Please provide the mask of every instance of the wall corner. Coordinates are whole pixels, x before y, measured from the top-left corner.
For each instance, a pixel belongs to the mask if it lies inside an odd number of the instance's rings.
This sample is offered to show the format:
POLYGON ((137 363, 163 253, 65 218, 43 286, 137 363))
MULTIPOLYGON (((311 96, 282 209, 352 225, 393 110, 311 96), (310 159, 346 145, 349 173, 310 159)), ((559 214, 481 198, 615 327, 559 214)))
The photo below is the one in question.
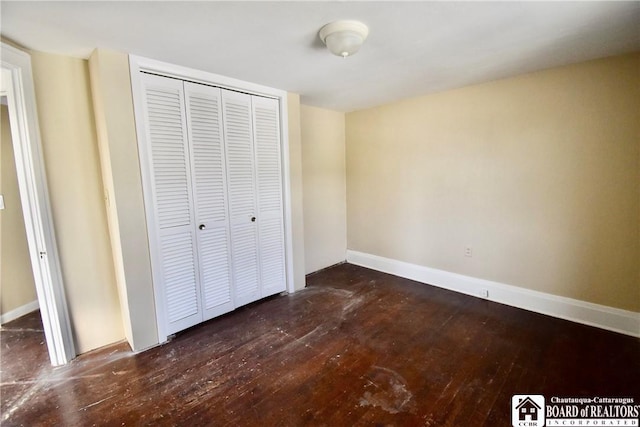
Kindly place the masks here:
POLYGON ((290 172, 291 200, 293 239, 294 285, 295 290, 303 289, 306 285, 305 276, 304 224, 303 217, 303 196, 302 173, 302 153, 301 136, 300 113, 300 95, 293 93, 288 93, 287 99, 288 109, 289 160, 290 172))
POLYGON ((99 147, 111 244, 126 337, 133 350, 138 351, 157 345, 158 340, 149 251, 135 123, 128 54, 104 49, 95 49, 89 59, 90 74, 99 147))

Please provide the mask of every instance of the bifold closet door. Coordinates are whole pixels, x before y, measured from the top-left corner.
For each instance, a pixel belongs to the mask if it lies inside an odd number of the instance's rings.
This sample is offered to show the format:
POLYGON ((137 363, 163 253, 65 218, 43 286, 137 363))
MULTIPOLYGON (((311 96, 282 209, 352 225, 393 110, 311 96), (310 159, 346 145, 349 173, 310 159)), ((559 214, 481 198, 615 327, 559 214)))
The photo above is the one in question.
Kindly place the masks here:
POLYGON ((279 104, 277 100, 218 88, 211 86, 143 73, 141 77, 144 99, 145 143, 141 145, 141 155, 150 185, 145 184, 145 196, 151 199, 148 223, 151 248, 154 288, 157 293, 159 319, 168 335, 262 298, 282 291, 286 288, 279 104))
POLYGON ((232 289, 229 224, 227 195, 225 153, 222 124, 221 89, 213 87, 184 81, 187 109, 187 122, 191 152, 194 187, 195 218, 200 276, 203 316, 204 321, 232 310, 235 306, 232 296, 232 289))
POLYGON ((280 132, 279 125, 279 102, 275 99, 253 96, 252 98, 257 184, 259 256, 262 298, 286 290, 284 238, 284 225, 282 187, 281 154, 280 132))
POLYGON ((163 303, 156 310, 163 310, 168 335, 202 322, 199 263, 196 254, 196 242, 191 163, 187 132, 183 81, 146 74, 142 74, 141 79, 143 87, 145 124, 147 143, 145 149, 152 182, 151 186, 154 214, 154 223, 149 225, 149 229, 153 261, 155 287, 163 303))
POLYGON ((260 220, 257 216, 256 202, 255 161, 252 119, 251 95, 244 94, 227 90, 222 90, 223 119, 226 151, 229 210, 230 224, 232 269, 234 281, 234 290, 236 306, 240 306, 254 301, 261 297, 260 286, 258 252, 258 225, 260 220))

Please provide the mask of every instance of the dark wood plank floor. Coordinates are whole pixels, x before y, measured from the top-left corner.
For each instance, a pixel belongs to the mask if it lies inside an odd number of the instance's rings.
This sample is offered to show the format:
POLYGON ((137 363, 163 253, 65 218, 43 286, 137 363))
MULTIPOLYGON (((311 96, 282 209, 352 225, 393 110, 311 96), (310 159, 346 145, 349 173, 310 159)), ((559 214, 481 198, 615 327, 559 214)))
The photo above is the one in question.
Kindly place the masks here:
POLYGON ((82 355, 65 367, 49 368, 26 346, 19 364, 12 354, 16 334, 2 332, 1 424, 73 426, 101 425, 330 426, 376 425, 412 426, 510 426, 510 399, 513 394, 542 394, 548 396, 627 396, 640 401, 640 340, 473 298, 351 265, 345 264, 308 276, 308 288, 293 295, 273 297, 185 331, 169 343, 140 354, 132 354, 124 343, 82 355))
POLYGON ((20 382, 31 379, 34 372, 43 369, 48 369, 50 365, 50 360, 48 356, 40 312, 37 310, 11 322, 6 323, 0 327, 0 376, 2 384, 7 383, 20 382))

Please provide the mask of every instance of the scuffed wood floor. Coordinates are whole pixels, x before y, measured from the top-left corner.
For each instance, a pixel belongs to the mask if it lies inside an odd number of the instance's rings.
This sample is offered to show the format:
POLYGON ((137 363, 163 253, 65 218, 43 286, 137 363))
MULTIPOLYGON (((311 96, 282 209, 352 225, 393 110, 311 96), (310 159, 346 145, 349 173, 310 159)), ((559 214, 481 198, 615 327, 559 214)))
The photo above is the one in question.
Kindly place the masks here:
POLYGON ((352 426, 356 425, 433 426, 510 426, 510 401, 512 394, 543 394, 547 396, 630 396, 640 400, 640 340, 473 298, 351 265, 343 264, 307 277, 309 287, 293 295, 273 297, 185 331, 167 344, 134 356, 124 342, 80 356, 65 367, 49 368, 46 357, 34 356, 33 347, 46 352, 41 335, 30 344, 17 342, 16 321, 2 329, 1 425, 13 426, 168 425, 191 426, 352 426))

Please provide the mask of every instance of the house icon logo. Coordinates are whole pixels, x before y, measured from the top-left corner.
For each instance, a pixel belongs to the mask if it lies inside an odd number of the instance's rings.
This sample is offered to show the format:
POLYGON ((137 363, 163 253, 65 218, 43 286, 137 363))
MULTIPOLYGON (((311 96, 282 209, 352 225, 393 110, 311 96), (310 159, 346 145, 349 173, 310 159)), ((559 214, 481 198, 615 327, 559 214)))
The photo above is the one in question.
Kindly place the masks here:
POLYGON ((512 425, 515 427, 543 427, 545 424, 545 400, 543 395, 514 395, 512 398, 512 425))

